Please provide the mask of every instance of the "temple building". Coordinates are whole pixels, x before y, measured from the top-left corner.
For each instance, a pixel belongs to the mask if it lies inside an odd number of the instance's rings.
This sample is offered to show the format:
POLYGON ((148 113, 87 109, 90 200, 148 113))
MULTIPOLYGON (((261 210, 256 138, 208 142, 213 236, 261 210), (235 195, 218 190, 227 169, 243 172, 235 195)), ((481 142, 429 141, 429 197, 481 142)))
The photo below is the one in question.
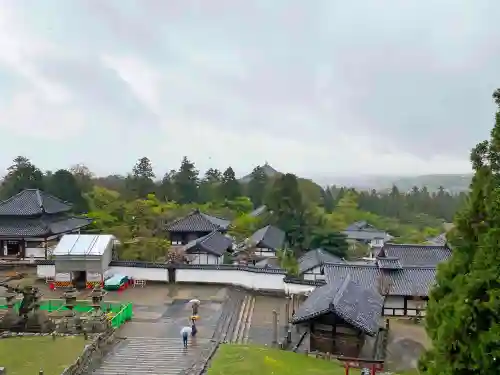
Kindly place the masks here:
POLYGON ((203 213, 196 209, 188 215, 178 219, 166 225, 165 229, 169 236, 172 245, 186 245, 192 241, 208 235, 214 231, 215 231, 225 234, 227 231, 231 221, 203 213))
POLYGON ((62 235, 68 233, 79 233, 80 229, 90 224, 92 220, 87 218, 77 217, 70 214, 72 205, 38 189, 27 189, 0 203, 0 258, 48 258, 48 249, 57 244, 62 235))

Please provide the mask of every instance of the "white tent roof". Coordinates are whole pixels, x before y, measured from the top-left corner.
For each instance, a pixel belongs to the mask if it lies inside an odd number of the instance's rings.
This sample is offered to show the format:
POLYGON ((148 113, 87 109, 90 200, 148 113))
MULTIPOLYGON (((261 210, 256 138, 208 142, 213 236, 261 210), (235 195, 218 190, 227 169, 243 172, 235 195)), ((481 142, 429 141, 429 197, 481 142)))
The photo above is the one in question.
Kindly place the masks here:
POLYGON ((78 256, 102 256, 105 250, 111 241, 115 241, 117 239, 112 235, 103 235, 81 234, 66 234, 61 239, 54 250, 52 255, 57 256, 73 255, 78 256))

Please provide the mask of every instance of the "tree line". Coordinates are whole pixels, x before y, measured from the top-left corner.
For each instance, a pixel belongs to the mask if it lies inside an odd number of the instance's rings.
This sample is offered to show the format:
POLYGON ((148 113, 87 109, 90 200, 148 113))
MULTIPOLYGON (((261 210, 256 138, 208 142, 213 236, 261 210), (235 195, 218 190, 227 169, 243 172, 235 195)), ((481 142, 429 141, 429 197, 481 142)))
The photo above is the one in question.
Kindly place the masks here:
MULTIPOLYGON (((96 177, 85 165, 77 165, 70 168, 44 172, 25 157, 19 155, 9 167, 0 187, 0 198, 5 199, 27 188, 38 188, 74 204, 74 212, 86 214, 94 219, 91 230, 116 234, 127 243, 137 244, 128 256, 134 258, 145 257, 149 260, 159 256, 158 252, 152 250, 153 255, 146 255, 138 247, 168 249, 168 245, 158 243, 162 223, 186 214, 195 207, 211 213, 234 220, 233 231, 237 237, 247 236, 260 225, 273 224, 285 231, 288 246, 298 253, 311 248, 322 247, 340 256, 348 255, 345 239, 339 233, 354 221, 365 220, 382 230, 387 230, 401 242, 422 242, 441 233, 443 220, 452 215, 451 210, 458 205, 462 198, 441 191, 436 194, 429 194, 416 188, 411 193, 401 194, 394 187, 391 193, 359 192, 353 189, 330 187, 323 188, 311 181, 289 174, 268 175, 263 167, 255 167, 246 183, 237 179, 231 166, 223 171, 210 167, 201 177, 194 163, 185 156, 177 170, 171 170, 159 181, 147 156, 140 158, 127 176, 114 175, 105 177, 96 177), (248 216, 250 211, 264 204, 272 214, 258 220, 248 216), (440 217, 424 212, 443 206, 451 212, 440 217)), ((360 248, 358 256, 365 250, 360 248)))

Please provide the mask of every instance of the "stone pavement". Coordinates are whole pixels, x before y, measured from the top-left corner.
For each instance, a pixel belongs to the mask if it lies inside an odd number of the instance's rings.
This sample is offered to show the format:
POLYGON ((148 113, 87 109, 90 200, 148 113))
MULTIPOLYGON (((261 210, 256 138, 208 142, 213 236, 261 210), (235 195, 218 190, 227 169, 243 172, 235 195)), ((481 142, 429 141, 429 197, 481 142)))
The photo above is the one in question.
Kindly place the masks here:
POLYGON ((180 333, 182 327, 190 323, 191 308, 188 299, 175 299, 168 303, 156 305, 134 305, 134 318, 120 329, 119 336, 124 338, 104 360, 100 367, 92 373, 96 375, 140 375, 147 374, 166 375, 199 373, 199 369, 203 367, 205 359, 214 347, 217 340, 229 341, 238 325, 238 320, 245 293, 235 291, 230 293, 224 303, 219 302, 217 296, 210 300, 201 300, 199 311, 200 319, 197 323, 198 333, 195 340, 190 343, 188 349, 183 348, 180 333))
POLYGON ((201 301, 199 312, 201 318, 197 323, 198 333, 187 349, 183 349, 180 331, 183 326, 190 324, 191 307, 188 300, 173 300, 172 303, 157 306, 135 305, 135 317, 120 329, 119 336, 124 338, 104 360, 100 367, 93 372, 96 375, 126 374, 131 375, 153 374, 162 375, 173 375, 189 368, 202 357, 204 352, 212 346, 211 340, 222 312, 222 306, 221 302, 201 301))
POLYGON ((177 375, 195 362, 201 354, 202 350, 210 343, 210 339, 196 338, 196 343, 192 343, 187 349, 182 348, 182 342, 180 337, 174 338, 129 337, 117 346, 113 352, 106 358, 102 366, 93 373, 97 375, 141 375, 146 374, 153 375, 177 375))

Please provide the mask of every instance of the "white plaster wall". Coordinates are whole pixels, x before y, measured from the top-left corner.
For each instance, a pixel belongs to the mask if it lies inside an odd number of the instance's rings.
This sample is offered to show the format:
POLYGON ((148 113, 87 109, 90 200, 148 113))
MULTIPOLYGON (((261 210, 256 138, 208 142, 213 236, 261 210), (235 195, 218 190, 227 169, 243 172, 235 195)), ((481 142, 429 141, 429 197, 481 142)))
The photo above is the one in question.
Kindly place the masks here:
POLYGON ((284 290, 283 274, 279 274, 257 273, 239 270, 223 269, 216 270, 196 269, 184 269, 176 269, 176 282, 183 282, 215 283, 226 284, 230 284, 256 290, 284 290))
POLYGON ((384 303, 384 315, 391 315, 402 316, 405 314, 404 309, 404 297, 400 296, 387 296, 384 303))
POLYGON ((223 262, 223 256, 219 256, 219 257, 212 254, 202 253, 196 253, 192 254, 188 254, 191 260, 191 264, 197 264, 201 265, 208 264, 215 265, 224 263, 223 262))
POLYGON ((29 258, 33 257, 34 258, 45 258, 45 250, 46 249, 37 247, 38 248, 26 248, 25 251, 25 257, 29 259, 29 258))
POLYGON ((275 251, 271 249, 263 248, 258 248, 254 250, 255 255, 265 257, 275 257, 276 255, 275 251))
POLYGON ((327 275, 321 274, 321 267, 318 266, 304 273, 303 276, 305 280, 313 280, 311 281, 320 280, 325 280, 326 276, 327 275))
POLYGON ((168 282, 168 270, 163 268, 150 268, 128 267, 121 267, 113 266, 109 268, 109 274, 120 274, 138 280, 159 281, 168 282))
POLYGON ((71 280, 71 273, 56 273, 55 276, 55 281, 66 282, 72 281, 71 280))
POLYGON ((55 266, 53 265, 37 265, 37 277, 45 279, 47 277, 55 277, 55 266))
POLYGON ((294 294, 300 294, 302 295, 307 294, 313 291, 316 287, 316 286, 311 285, 307 285, 291 283, 283 283, 284 285, 284 289, 285 293, 289 295, 294 294))

